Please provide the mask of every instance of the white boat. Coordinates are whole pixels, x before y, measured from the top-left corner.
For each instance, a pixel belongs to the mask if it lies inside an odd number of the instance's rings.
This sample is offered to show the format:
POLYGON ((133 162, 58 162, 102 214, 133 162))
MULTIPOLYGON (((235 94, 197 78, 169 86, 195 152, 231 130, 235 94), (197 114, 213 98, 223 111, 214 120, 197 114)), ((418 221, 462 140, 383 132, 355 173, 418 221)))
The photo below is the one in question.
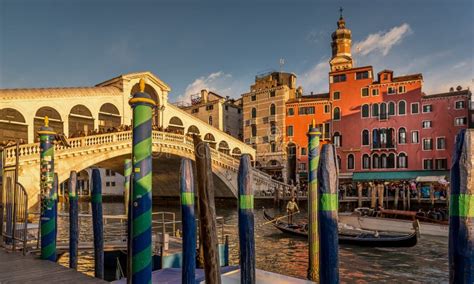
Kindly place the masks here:
MULTIPOLYGON (((339 222, 353 227, 358 228, 365 230, 378 231, 394 232, 405 233, 413 233, 413 221, 388 218, 377 217, 361 216, 353 214, 349 214, 339 213, 339 222)), ((439 224, 423 222, 420 222, 420 227, 419 229, 421 236, 437 236, 448 237, 449 227, 448 225, 439 224)))

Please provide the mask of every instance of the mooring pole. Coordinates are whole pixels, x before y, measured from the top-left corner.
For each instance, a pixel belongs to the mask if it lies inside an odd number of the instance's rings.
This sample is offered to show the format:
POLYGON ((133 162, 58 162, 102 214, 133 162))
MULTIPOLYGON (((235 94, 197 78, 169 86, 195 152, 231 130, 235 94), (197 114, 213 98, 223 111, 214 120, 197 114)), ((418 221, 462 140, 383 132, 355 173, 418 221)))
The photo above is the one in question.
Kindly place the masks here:
POLYGON ((204 261, 205 279, 206 283, 220 284, 221 281, 219 265, 218 242, 216 224, 216 218, 214 196, 214 187, 211 162, 211 154, 209 145, 201 140, 198 136, 194 135, 193 138, 197 173, 198 191, 199 215, 200 219, 199 226, 199 230, 200 242, 202 242, 204 261))
POLYGON ((450 283, 474 283, 474 190, 474 131, 464 129, 459 132, 456 138, 456 145, 453 156, 453 160, 450 175, 451 181, 450 219, 449 224, 449 279, 450 283))
POLYGON ((319 279, 320 283, 339 283, 338 243, 338 172, 336 158, 337 157, 334 145, 325 144, 322 149, 317 176, 318 176, 319 212, 319 226, 320 248, 319 256, 320 260, 319 275, 319 279))
POLYGON ((195 200, 192 161, 188 159, 181 159, 180 178, 181 205, 182 215, 183 253, 182 284, 193 284, 197 281, 195 279, 196 257, 196 226, 194 204, 195 200))
POLYGON ((132 160, 130 159, 125 159, 124 166, 124 201, 125 215, 128 216, 128 213, 130 204, 130 185, 132 169, 132 160))
POLYGON ((57 225, 56 220, 56 202, 57 194, 54 190, 54 140, 55 132, 49 125, 47 116, 44 117, 44 126, 42 126, 38 132, 40 139, 40 192, 41 196, 40 200, 41 206, 41 258, 56 262, 56 229, 57 225))
POLYGON ((398 208, 399 197, 400 193, 399 188, 397 185, 395 189, 394 204, 394 209, 397 210, 398 208))
POLYGON ((128 263, 132 265, 128 269, 129 273, 127 276, 128 281, 135 283, 150 283, 152 275, 152 232, 151 228, 152 222, 152 111, 156 104, 151 98, 149 94, 145 93, 145 82, 142 78, 139 83, 140 92, 134 94, 129 103, 133 110, 133 146, 132 151, 133 169, 133 173, 131 193, 130 197, 132 206, 130 214, 131 214, 129 236, 130 243, 128 249, 128 263))
POLYGON ((239 212, 239 233, 240 255, 241 283, 249 284, 253 284, 256 282, 255 269, 255 249, 254 226, 254 193, 251 181, 251 175, 250 158, 248 154, 243 154, 240 159, 240 163, 238 175, 239 212))
POLYGON ((314 119, 313 120, 312 126, 308 134, 308 151, 309 155, 308 158, 309 162, 308 189, 308 215, 309 225, 308 229, 309 255, 309 261, 307 278, 312 281, 317 281, 319 273, 319 246, 318 223, 318 185, 317 174, 319 159, 319 138, 321 134, 316 127, 314 119))
POLYGON ((69 232, 69 267, 77 270, 77 258, 78 248, 79 234, 78 227, 79 229, 78 218, 78 207, 77 184, 77 174, 75 171, 71 171, 70 175, 68 188, 69 190, 69 221, 70 225, 69 232))
POLYGON ((104 251, 103 228, 102 199, 102 185, 100 173, 99 169, 95 168, 92 171, 92 190, 91 194, 92 216, 93 225, 94 243, 94 265, 95 277, 102 279, 104 278, 104 251))

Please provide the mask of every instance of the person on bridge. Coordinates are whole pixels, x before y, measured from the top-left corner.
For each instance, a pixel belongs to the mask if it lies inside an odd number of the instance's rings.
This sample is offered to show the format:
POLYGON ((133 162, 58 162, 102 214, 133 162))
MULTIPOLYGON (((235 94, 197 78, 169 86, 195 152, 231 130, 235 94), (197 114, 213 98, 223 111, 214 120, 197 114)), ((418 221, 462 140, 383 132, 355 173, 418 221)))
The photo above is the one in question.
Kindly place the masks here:
POLYGON ((288 222, 288 224, 293 224, 293 215, 297 213, 299 213, 299 208, 296 202, 296 200, 294 197, 288 202, 287 206, 288 222))

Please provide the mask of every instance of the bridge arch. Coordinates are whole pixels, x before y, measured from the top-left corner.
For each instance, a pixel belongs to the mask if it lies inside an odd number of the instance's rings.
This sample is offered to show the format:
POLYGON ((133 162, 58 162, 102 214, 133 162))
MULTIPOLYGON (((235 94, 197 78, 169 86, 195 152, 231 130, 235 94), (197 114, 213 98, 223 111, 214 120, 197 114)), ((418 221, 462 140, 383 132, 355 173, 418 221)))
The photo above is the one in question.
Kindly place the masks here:
POLYGON ((171 118, 169 122, 168 129, 172 131, 180 134, 184 134, 184 125, 181 119, 175 116, 171 118))
MULTIPOLYGON (((160 107, 164 106, 159 94, 158 93, 155 89, 155 88, 148 84, 145 84, 145 88, 144 92, 150 95, 151 99, 153 99, 158 107, 160 107)), ((155 108, 154 107, 152 116, 153 118, 153 125, 160 125, 160 108, 155 108)), ((135 83, 137 84, 134 84, 131 90, 130 95, 131 96, 140 91, 140 88, 139 83, 135 83)))
POLYGON ((64 133, 63 121, 61 116, 59 112, 55 109, 53 107, 47 106, 43 106, 36 111, 34 119, 34 134, 35 140, 38 136, 38 132, 40 128, 44 125, 44 117, 47 116, 49 120, 49 126, 53 128, 55 132, 60 133, 64 133))
POLYGON ((218 151, 222 152, 223 153, 228 154, 230 153, 230 149, 228 143, 225 141, 221 141, 218 146, 218 151))
POLYGON ((0 110, 0 135, 1 139, 0 143, 6 143, 10 140, 14 140, 19 139, 19 140, 28 141, 28 126, 26 122, 25 118, 21 112, 13 108, 4 108, 0 110))
POLYGON ((241 152, 240 148, 236 147, 232 150, 231 155, 232 153, 232 157, 233 155, 236 159, 237 158, 241 156, 241 152))
POLYGON ((207 142, 210 146, 211 148, 215 149, 216 147, 216 143, 214 135, 210 133, 207 133, 204 137, 204 142, 207 142))
POLYGON ((188 134, 195 134, 199 135, 200 133, 199 129, 194 125, 190 125, 192 126, 189 126, 187 133, 188 134))
POLYGON ((99 130, 105 130, 111 128, 117 127, 121 125, 121 116, 119 110, 114 104, 110 103, 104 103, 100 108, 98 116, 99 122, 99 130))
POLYGON ((94 130, 94 118, 91 111, 84 105, 79 104, 72 107, 68 117, 69 121, 68 123, 69 127, 69 137, 77 135, 81 135, 81 133, 88 133, 94 130))

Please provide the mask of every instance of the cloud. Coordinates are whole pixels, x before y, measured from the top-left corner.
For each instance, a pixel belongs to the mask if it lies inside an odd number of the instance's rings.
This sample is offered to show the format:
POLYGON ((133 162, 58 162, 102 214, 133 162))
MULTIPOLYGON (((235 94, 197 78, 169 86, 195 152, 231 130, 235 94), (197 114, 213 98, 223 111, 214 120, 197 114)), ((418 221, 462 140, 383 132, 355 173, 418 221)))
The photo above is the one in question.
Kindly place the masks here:
POLYGON ((302 86, 304 94, 311 93, 309 92, 313 91, 317 93, 326 91, 328 87, 329 58, 322 59, 310 69, 304 72, 298 76, 299 80, 298 84, 302 86))
POLYGON ((368 55, 368 54, 376 51, 381 52, 383 56, 387 55, 393 46, 400 43, 404 38, 412 33, 412 31, 410 27, 407 23, 403 23, 402 25, 394 27, 387 32, 383 31, 378 32, 373 34, 369 34, 365 40, 355 43, 353 49, 355 54, 368 55))

